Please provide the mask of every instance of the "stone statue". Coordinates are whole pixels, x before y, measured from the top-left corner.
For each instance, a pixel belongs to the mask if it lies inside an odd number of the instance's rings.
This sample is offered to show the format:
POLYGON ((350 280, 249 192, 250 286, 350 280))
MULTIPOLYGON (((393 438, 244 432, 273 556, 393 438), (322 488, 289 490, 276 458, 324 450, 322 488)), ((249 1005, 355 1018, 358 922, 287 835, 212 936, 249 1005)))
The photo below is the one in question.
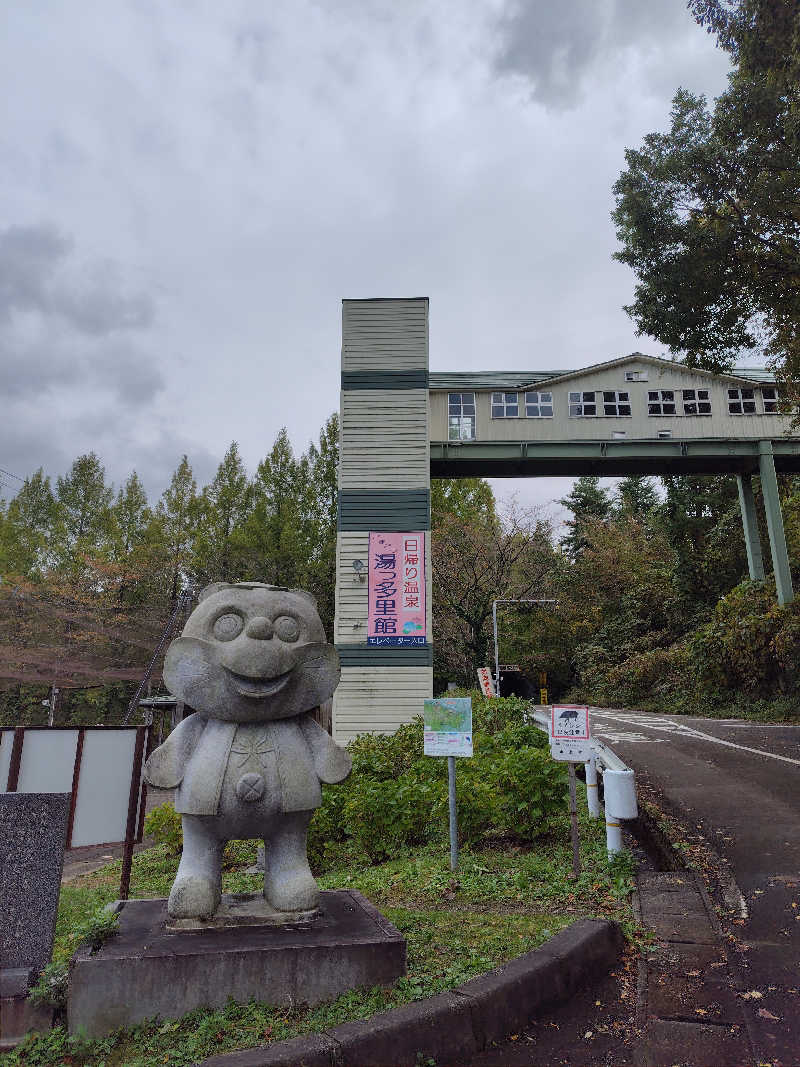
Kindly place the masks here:
POLYGON ((164 679, 172 694, 194 710, 147 759, 145 778, 153 786, 176 789, 175 809, 182 814, 183 853, 167 907, 172 919, 210 918, 221 902, 221 855, 228 839, 263 839, 266 853, 264 897, 277 913, 309 913, 317 905, 318 889, 308 865, 306 837, 312 813, 321 803, 321 784, 344 781, 351 769, 351 759, 312 718, 310 711, 332 696, 340 677, 338 654, 326 640, 313 596, 305 592, 250 582, 235 584, 217 583, 206 588, 179 638, 172 641, 165 658, 164 679))

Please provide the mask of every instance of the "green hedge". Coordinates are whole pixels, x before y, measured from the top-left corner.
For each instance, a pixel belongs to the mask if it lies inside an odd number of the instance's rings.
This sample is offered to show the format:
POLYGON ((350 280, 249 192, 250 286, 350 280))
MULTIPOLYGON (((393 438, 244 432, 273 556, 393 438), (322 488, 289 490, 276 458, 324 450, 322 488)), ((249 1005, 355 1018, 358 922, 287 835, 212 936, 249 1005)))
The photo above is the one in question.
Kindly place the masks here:
MULTIPOLYGON (((392 735, 362 734, 347 746, 353 758, 353 773, 344 784, 323 789, 323 803, 313 819, 309 836, 309 858, 318 872, 342 862, 381 862, 399 852, 437 839, 446 840, 448 824, 447 775, 446 759, 423 756, 423 721, 421 715, 392 735)), ((548 830, 553 816, 563 807, 566 793, 566 769, 550 758, 546 735, 523 719, 528 703, 518 698, 488 700, 473 691, 473 723, 474 757, 458 760, 457 791, 459 838, 463 844, 475 844, 486 838, 502 835, 516 842, 529 843, 548 830)))
MULTIPOLYGON (((317 873, 343 863, 379 863, 408 849, 439 839, 445 846, 448 830, 447 760, 423 756, 423 721, 421 715, 392 735, 362 734, 347 746, 353 758, 353 772, 343 784, 324 787, 322 804, 313 817, 309 834, 309 858, 317 873)), ((473 691, 474 757, 458 759, 457 790, 459 837, 463 845, 502 835, 514 842, 529 843, 548 830, 553 817, 564 807, 567 785, 565 766, 550 759, 547 736, 523 718, 528 703, 518 698, 490 700, 473 691)), ((144 829, 173 854, 180 853, 182 842, 180 819, 169 803, 148 814, 144 829)))

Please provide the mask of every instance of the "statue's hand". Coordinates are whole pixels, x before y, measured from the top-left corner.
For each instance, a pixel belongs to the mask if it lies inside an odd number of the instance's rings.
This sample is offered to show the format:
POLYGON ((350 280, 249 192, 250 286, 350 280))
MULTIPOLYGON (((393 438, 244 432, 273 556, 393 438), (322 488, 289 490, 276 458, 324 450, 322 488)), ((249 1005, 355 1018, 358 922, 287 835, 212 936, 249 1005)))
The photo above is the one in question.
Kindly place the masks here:
POLYGON ((352 761, 348 752, 333 741, 329 734, 308 713, 300 716, 300 723, 303 734, 312 754, 315 772, 321 781, 328 784, 334 784, 342 781, 351 773, 352 761))
POLYGON ((206 725, 206 720, 195 713, 180 722, 170 734, 166 741, 151 753, 144 768, 144 778, 148 784, 158 788, 173 789, 181 783, 190 757, 206 725))

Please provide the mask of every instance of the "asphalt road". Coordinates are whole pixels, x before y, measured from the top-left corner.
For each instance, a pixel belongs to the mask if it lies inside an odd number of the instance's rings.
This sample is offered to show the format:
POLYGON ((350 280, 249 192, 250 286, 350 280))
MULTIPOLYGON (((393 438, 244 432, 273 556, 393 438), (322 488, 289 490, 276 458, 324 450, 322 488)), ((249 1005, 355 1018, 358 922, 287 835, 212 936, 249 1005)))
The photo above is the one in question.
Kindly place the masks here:
POLYGON ((729 925, 739 957, 748 1027, 758 1064, 800 1065, 800 726, 768 725, 748 722, 654 715, 595 709, 592 714, 593 734, 608 743, 637 772, 637 777, 651 783, 692 826, 698 827, 717 852, 728 860, 740 893, 739 914, 729 925))

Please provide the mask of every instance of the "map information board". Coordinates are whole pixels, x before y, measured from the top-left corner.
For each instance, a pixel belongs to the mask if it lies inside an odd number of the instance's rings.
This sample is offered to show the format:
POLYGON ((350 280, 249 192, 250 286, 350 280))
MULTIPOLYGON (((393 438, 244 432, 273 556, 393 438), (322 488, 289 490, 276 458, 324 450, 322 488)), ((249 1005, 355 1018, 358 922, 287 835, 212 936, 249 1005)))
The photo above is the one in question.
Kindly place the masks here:
POLYGON ((424 700, 424 754, 430 756, 444 756, 471 757, 473 753, 472 732, 472 705, 471 698, 456 697, 450 698, 444 697, 424 700))

